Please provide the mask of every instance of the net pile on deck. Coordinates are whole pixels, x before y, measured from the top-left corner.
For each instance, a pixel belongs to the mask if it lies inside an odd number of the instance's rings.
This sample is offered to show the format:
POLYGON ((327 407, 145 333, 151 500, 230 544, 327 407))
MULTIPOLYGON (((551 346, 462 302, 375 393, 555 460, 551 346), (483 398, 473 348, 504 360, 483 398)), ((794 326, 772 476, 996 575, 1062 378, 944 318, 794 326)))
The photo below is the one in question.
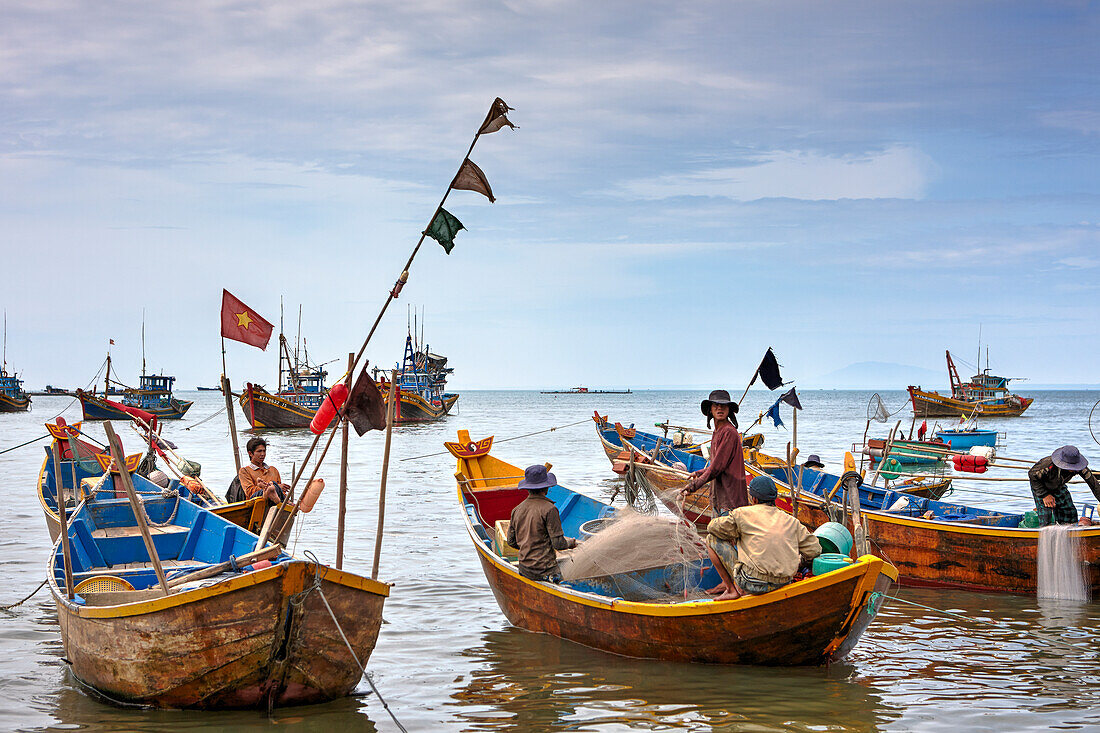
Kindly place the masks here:
POLYGON ((681 601, 685 599, 706 597, 700 588, 700 567, 706 555, 705 544, 695 528, 680 520, 665 516, 652 516, 628 510, 621 510, 615 517, 602 521, 598 531, 580 543, 561 568, 563 581, 576 581, 601 593, 638 601, 681 601))

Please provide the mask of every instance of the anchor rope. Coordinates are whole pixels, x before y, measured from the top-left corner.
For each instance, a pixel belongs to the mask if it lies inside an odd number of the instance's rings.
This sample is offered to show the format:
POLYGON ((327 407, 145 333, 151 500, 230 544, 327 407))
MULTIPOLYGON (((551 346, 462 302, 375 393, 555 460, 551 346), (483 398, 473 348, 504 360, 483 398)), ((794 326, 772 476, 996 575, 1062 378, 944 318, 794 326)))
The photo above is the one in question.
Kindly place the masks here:
POLYGON ((32 597, 48 583, 48 578, 43 580, 41 584, 33 591, 28 595, 16 603, 0 606, 0 610, 8 610, 21 605, 32 597))
POLYGON ((209 421, 217 417, 226 411, 226 409, 223 405, 219 410, 207 417, 194 424, 184 428, 185 431, 189 431, 193 428, 200 426, 209 421))
POLYGON ((296 596, 295 600, 315 590, 317 591, 341 637, 348 649, 353 659, 388 714, 402 733, 407 733, 407 729, 400 722, 392 711, 358 657, 346 636, 329 603, 321 587, 320 562, 312 552, 307 551, 303 554, 315 564, 314 581, 312 586, 296 596))
MULTIPOLYGON (((551 432, 589 422, 591 418, 589 418, 565 425, 557 426, 542 430, 498 440, 494 440, 495 443, 501 443, 524 438, 548 432, 551 432)), ((400 461, 408 461, 448 454, 448 450, 434 453, 400 459, 400 461)))

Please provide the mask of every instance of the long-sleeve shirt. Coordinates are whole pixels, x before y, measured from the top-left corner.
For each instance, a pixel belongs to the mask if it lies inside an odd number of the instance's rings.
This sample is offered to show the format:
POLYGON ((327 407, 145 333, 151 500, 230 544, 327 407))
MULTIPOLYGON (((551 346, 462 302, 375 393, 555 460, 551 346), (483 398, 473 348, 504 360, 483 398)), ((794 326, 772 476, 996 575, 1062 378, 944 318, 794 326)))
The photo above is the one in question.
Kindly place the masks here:
POLYGON ((259 486, 258 481, 281 483, 280 472, 272 466, 265 464, 261 469, 251 465, 242 466, 238 476, 246 498, 250 498, 264 492, 264 487, 259 486))
POLYGON ((518 550, 519 568, 527 575, 536 577, 557 571, 556 550, 563 550, 575 546, 575 541, 564 536, 559 513, 553 502, 543 495, 531 494, 512 510, 508 531, 507 543, 518 550))
POLYGON ((813 558, 821 554, 821 547, 817 537, 812 534, 793 516, 770 504, 756 504, 736 509, 726 515, 713 519, 707 526, 708 533, 736 545, 738 562, 751 577, 771 583, 785 583, 791 580, 800 565, 800 557, 813 558))
POLYGON ((741 438, 736 428, 729 421, 721 421, 716 423, 714 432, 712 436, 709 461, 706 467, 694 475, 691 486, 697 488, 713 480, 711 500, 712 509, 716 515, 748 504, 747 484, 745 477, 744 457, 741 438))
POLYGON ((1047 456, 1035 463, 1029 471, 1028 476, 1032 493, 1043 524, 1054 523, 1063 524, 1076 523, 1078 515, 1066 483, 1075 476, 1080 475, 1100 503, 1100 481, 1093 472, 1086 467, 1078 472, 1068 471, 1055 466, 1051 457, 1047 456), (1054 496, 1056 506, 1047 508, 1042 502, 1046 496, 1054 496))

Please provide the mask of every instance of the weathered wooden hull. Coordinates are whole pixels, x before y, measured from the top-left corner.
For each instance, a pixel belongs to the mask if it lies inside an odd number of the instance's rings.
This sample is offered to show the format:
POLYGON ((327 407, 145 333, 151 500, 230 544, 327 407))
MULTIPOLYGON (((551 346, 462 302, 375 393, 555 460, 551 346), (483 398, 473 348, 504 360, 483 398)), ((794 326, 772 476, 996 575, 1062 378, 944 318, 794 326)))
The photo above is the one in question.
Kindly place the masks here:
POLYGON ((1020 416, 1034 402, 1033 398, 1019 397, 1017 405, 1009 402, 979 404, 957 399, 931 391, 926 391, 910 386, 909 391, 914 413, 918 417, 968 417, 974 414, 979 417, 1011 417, 1020 416))
MULTIPOLYGON (((125 412, 109 405, 97 398, 86 394, 79 394, 78 398, 83 412, 83 420, 89 421, 110 420, 118 420, 127 421, 131 420, 131 416, 125 412)), ((173 406, 161 408, 140 408, 152 414, 159 419, 182 419, 194 402, 176 399, 173 406)))
POLYGON ((51 577, 50 585, 57 607, 65 651, 73 673, 81 682, 113 700, 174 708, 259 708, 322 702, 347 695, 357 686, 362 674, 317 591, 323 592, 359 660, 364 666, 376 643, 388 586, 353 574, 302 561, 289 561, 212 585, 159 598, 114 606, 83 606, 67 601, 51 577))
POLYGON ((30 397, 26 395, 14 397, 5 393, 0 393, 0 413, 11 413, 28 411, 31 403, 30 397))
MULTIPOLYGON (((446 394, 439 405, 435 405, 413 392, 400 389, 397 394, 397 402, 395 406, 394 419, 395 424, 404 424, 433 421, 446 417, 459 398, 458 394, 446 394)), ((388 403, 388 386, 382 390, 384 401, 388 403)))
POLYGON ((305 428, 309 426, 317 410, 301 406, 260 389, 249 383, 239 399, 243 411, 251 426, 256 429, 271 428, 305 428))
POLYGON ((820 664, 842 657, 858 642, 881 602, 872 593, 885 594, 892 579, 892 569, 867 557, 845 570, 797 583, 764 596, 751 596, 732 601, 703 601, 674 604, 637 603, 572 591, 564 587, 530 581, 484 546, 471 531, 471 536, 489 584, 500 607, 509 622, 527 630, 546 633, 604 651, 631 657, 691 662, 793 666, 820 664))

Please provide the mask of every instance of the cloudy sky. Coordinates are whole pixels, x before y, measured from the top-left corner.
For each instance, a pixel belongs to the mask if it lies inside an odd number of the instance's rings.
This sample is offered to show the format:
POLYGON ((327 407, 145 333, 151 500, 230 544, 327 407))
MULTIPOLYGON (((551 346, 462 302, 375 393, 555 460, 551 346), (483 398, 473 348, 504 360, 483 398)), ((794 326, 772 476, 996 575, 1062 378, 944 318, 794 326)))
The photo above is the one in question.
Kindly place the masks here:
MULTIPOLYGON (((464 190, 452 194, 446 207, 466 225, 451 256, 429 241, 367 354, 384 365, 400 357, 409 303, 426 310, 428 342, 453 360, 455 388, 744 384, 767 346, 775 347, 787 378, 808 381, 857 361, 893 362, 942 371, 943 349, 974 355, 980 326, 996 371, 1045 383, 1100 382, 1100 7, 1088 2, 454 2, 84 2, 7 0, 0 7, 0 236, 4 265, 0 304, 9 315, 8 360, 32 386, 84 383, 100 366, 109 337, 123 381, 136 381, 144 307, 150 367, 178 375, 182 387, 216 382, 220 369, 218 310, 223 286, 276 322, 281 295, 290 315, 301 302, 311 355, 327 361, 358 347, 495 96, 507 100, 518 128, 483 137, 472 154, 494 187, 496 204, 464 190)), ((233 381, 274 382, 275 355, 231 343, 227 360, 233 381)))

